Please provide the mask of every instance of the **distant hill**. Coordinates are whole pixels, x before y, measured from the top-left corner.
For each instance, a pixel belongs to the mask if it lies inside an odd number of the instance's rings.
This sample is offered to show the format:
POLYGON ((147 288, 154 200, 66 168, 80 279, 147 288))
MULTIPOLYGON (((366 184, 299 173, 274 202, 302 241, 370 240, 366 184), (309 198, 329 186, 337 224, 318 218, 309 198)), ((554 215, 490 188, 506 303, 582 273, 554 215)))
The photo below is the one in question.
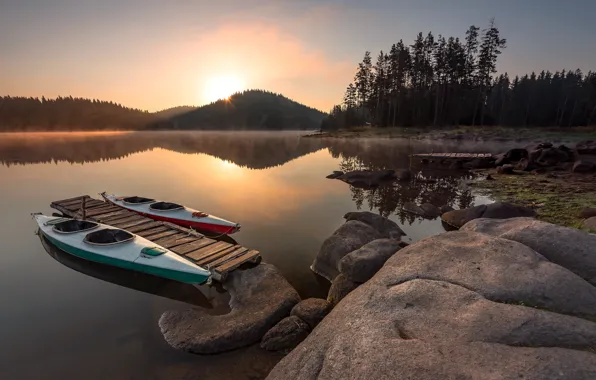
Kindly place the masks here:
POLYGON ((153 129, 202 130, 278 130, 315 129, 319 127, 321 122, 327 115, 320 111, 306 106, 275 93, 259 90, 249 90, 244 92, 234 94, 228 100, 221 100, 198 108, 192 111, 170 118, 167 123, 159 123, 153 125, 153 129))
POLYGON ((197 107, 191 106, 178 106, 152 113, 156 116, 163 119, 168 119, 197 109, 197 107))
POLYGON ((276 130, 316 129, 327 115, 317 110, 291 100, 281 95, 259 90, 251 90, 232 95, 228 100, 221 100, 198 108, 187 106, 176 107, 153 113, 137 109, 129 108, 113 102, 69 97, 59 97, 55 99, 0 96, 0 131, 86 131, 109 130, 276 130))

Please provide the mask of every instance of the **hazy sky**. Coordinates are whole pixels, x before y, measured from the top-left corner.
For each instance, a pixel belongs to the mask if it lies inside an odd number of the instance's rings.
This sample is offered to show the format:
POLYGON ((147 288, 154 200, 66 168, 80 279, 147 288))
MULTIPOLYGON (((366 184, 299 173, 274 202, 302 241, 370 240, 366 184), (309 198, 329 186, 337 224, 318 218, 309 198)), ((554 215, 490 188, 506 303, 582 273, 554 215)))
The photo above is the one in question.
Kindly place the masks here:
POLYGON ((216 78, 231 77, 232 85, 271 90, 320 109, 327 110, 340 100, 365 50, 371 50, 374 56, 401 38, 409 45, 419 31, 462 37, 469 25, 475 24, 483 28, 493 16, 508 44, 499 61, 498 70, 520 75, 533 70, 571 68, 596 69, 596 1, 592 0, 435 0, 408 1, 404 0, 279 0, 275 1, 225 0, 0 0, 0 95, 56 97, 61 94, 116 101, 125 105, 153 111, 178 105, 199 105, 210 101, 215 95, 213 85, 220 83, 216 78))

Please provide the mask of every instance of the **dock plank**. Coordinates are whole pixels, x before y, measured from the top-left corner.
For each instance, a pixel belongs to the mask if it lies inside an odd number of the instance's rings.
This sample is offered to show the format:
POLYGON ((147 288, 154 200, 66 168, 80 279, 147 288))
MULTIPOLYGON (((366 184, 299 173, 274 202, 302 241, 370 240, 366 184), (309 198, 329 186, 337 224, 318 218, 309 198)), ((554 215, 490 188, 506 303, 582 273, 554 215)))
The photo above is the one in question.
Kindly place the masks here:
POLYGON ((120 216, 129 214, 129 212, 125 210, 115 210, 106 212, 101 214, 93 215, 93 219, 98 220, 104 220, 111 217, 120 216))
POLYGON ((233 260, 227 262, 220 266, 217 266, 213 268, 216 272, 225 273, 233 270, 244 263, 249 261, 259 256, 260 252, 255 250, 251 250, 245 254, 233 260))
POLYGON ((203 259, 228 248, 231 248, 229 243, 220 241, 216 243, 197 250, 192 252, 186 252, 186 256, 194 260, 199 260, 203 259))
POLYGON ((194 237, 189 237, 188 235, 178 232, 174 235, 171 235, 164 238, 154 239, 153 241, 157 244, 165 248, 169 249, 175 246, 180 245, 198 240, 200 238, 194 237))
POLYGON ((156 227, 144 230, 138 231, 135 233, 138 235, 145 238, 146 236, 150 236, 167 230, 169 229, 165 226, 161 225, 156 227))
POLYGON ((140 220, 141 220, 145 217, 135 214, 129 214, 131 215, 126 215, 115 217, 102 219, 102 223, 110 225, 113 224, 118 224, 135 221, 140 220))
POLYGON ((80 201, 84 198, 91 198, 91 197, 87 195, 82 195, 84 196, 79 196, 71 198, 64 199, 52 202, 54 204, 60 205, 64 205, 68 203, 71 203, 75 201, 80 201))
POLYGON ((128 222, 112 223, 110 225, 126 230, 130 230, 131 228, 154 222, 151 219, 145 218, 144 219, 131 221, 128 222))
POLYGON ((197 261, 197 265, 210 267, 214 267, 222 264, 227 261, 231 260, 242 255, 247 252, 248 252, 248 248, 240 246, 234 246, 227 249, 219 252, 203 259, 197 261))
POLYGON ((137 234, 137 231, 141 231, 146 230, 150 228, 157 227, 163 224, 159 223, 161 222, 152 221, 154 222, 146 223, 142 224, 133 226, 134 227, 127 228, 127 231, 137 234))
POLYGON ((107 206, 109 205, 105 205, 103 206, 90 209, 86 209, 86 216, 89 217, 94 217, 94 216, 108 213, 117 211, 117 209, 113 207, 107 206))
POLYGON ((177 246, 178 247, 171 248, 172 251, 181 255, 185 255, 186 253, 194 251, 200 248, 208 246, 213 244, 217 241, 211 239, 205 238, 193 242, 177 246))
POLYGON ((167 237, 178 233, 179 232, 174 230, 168 229, 165 226, 166 230, 158 233, 145 236, 144 237, 149 240, 154 241, 164 237, 167 237))

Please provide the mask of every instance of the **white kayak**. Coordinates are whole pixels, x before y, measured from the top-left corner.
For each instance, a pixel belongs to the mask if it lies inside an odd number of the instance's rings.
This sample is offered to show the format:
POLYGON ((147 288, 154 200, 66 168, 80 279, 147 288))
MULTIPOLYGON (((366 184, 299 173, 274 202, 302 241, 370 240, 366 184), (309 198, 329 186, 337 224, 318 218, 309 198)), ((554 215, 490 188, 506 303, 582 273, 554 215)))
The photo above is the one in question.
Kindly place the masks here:
POLYGON ((237 232, 242 226, 238 223, 232 222, 197 210, 180 205, 175 203, 159 201, 154 199, 136 196, 123 196, 111 195, 104 192, 99 194, 108 202, 128 210, 158 221, 163 221, 172 223, 189 228, 220 234, 231 234, 237 232))
POLYGON ((72 255, 96 262, 141 272, 185 283, 196 285, 208 282, 211 276, 209 271, 148 240, 124 230, 90 221, 67 218, 46 216, 41 214, 33 214, 41 232, 53 245, 72 255))

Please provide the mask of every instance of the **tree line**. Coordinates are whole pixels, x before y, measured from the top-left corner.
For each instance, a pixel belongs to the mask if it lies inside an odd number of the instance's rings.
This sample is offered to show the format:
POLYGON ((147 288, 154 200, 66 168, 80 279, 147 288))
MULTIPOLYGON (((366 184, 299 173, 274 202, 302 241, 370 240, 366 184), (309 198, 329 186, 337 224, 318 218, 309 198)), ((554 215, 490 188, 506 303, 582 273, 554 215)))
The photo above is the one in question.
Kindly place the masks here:
POLYGON ((406 45, 402 40, 392 45, 388 52, 380 51, 373 65, 371 54, 368 50, 357 69, 353 82, 348 85, 342 103, 333 107, 328 118, 321 124, 321 129, 335 129, 369 123, 380 127, 391 126, 495 125, 512 126, 571 126, 594 125, 596 121, 596 71, 585 74, 580 70, 543 71, 510 78, 507 73, 496 75, 498 57, 506 47, 506 39, 502 38, 493 19, 487 28, 483 30, 473 25, 466 31, 464 39, 419 33, 411 45, 406 45))
POLYGON ((52 131, 85 130, 134 130, 143 128, 155 118, 149 112, 125 107, 117 103, 92 99, 65 97, 58 97, 54 99, 4 96, 0 98, 0 131, 31 131, 35 130, 52 131))

